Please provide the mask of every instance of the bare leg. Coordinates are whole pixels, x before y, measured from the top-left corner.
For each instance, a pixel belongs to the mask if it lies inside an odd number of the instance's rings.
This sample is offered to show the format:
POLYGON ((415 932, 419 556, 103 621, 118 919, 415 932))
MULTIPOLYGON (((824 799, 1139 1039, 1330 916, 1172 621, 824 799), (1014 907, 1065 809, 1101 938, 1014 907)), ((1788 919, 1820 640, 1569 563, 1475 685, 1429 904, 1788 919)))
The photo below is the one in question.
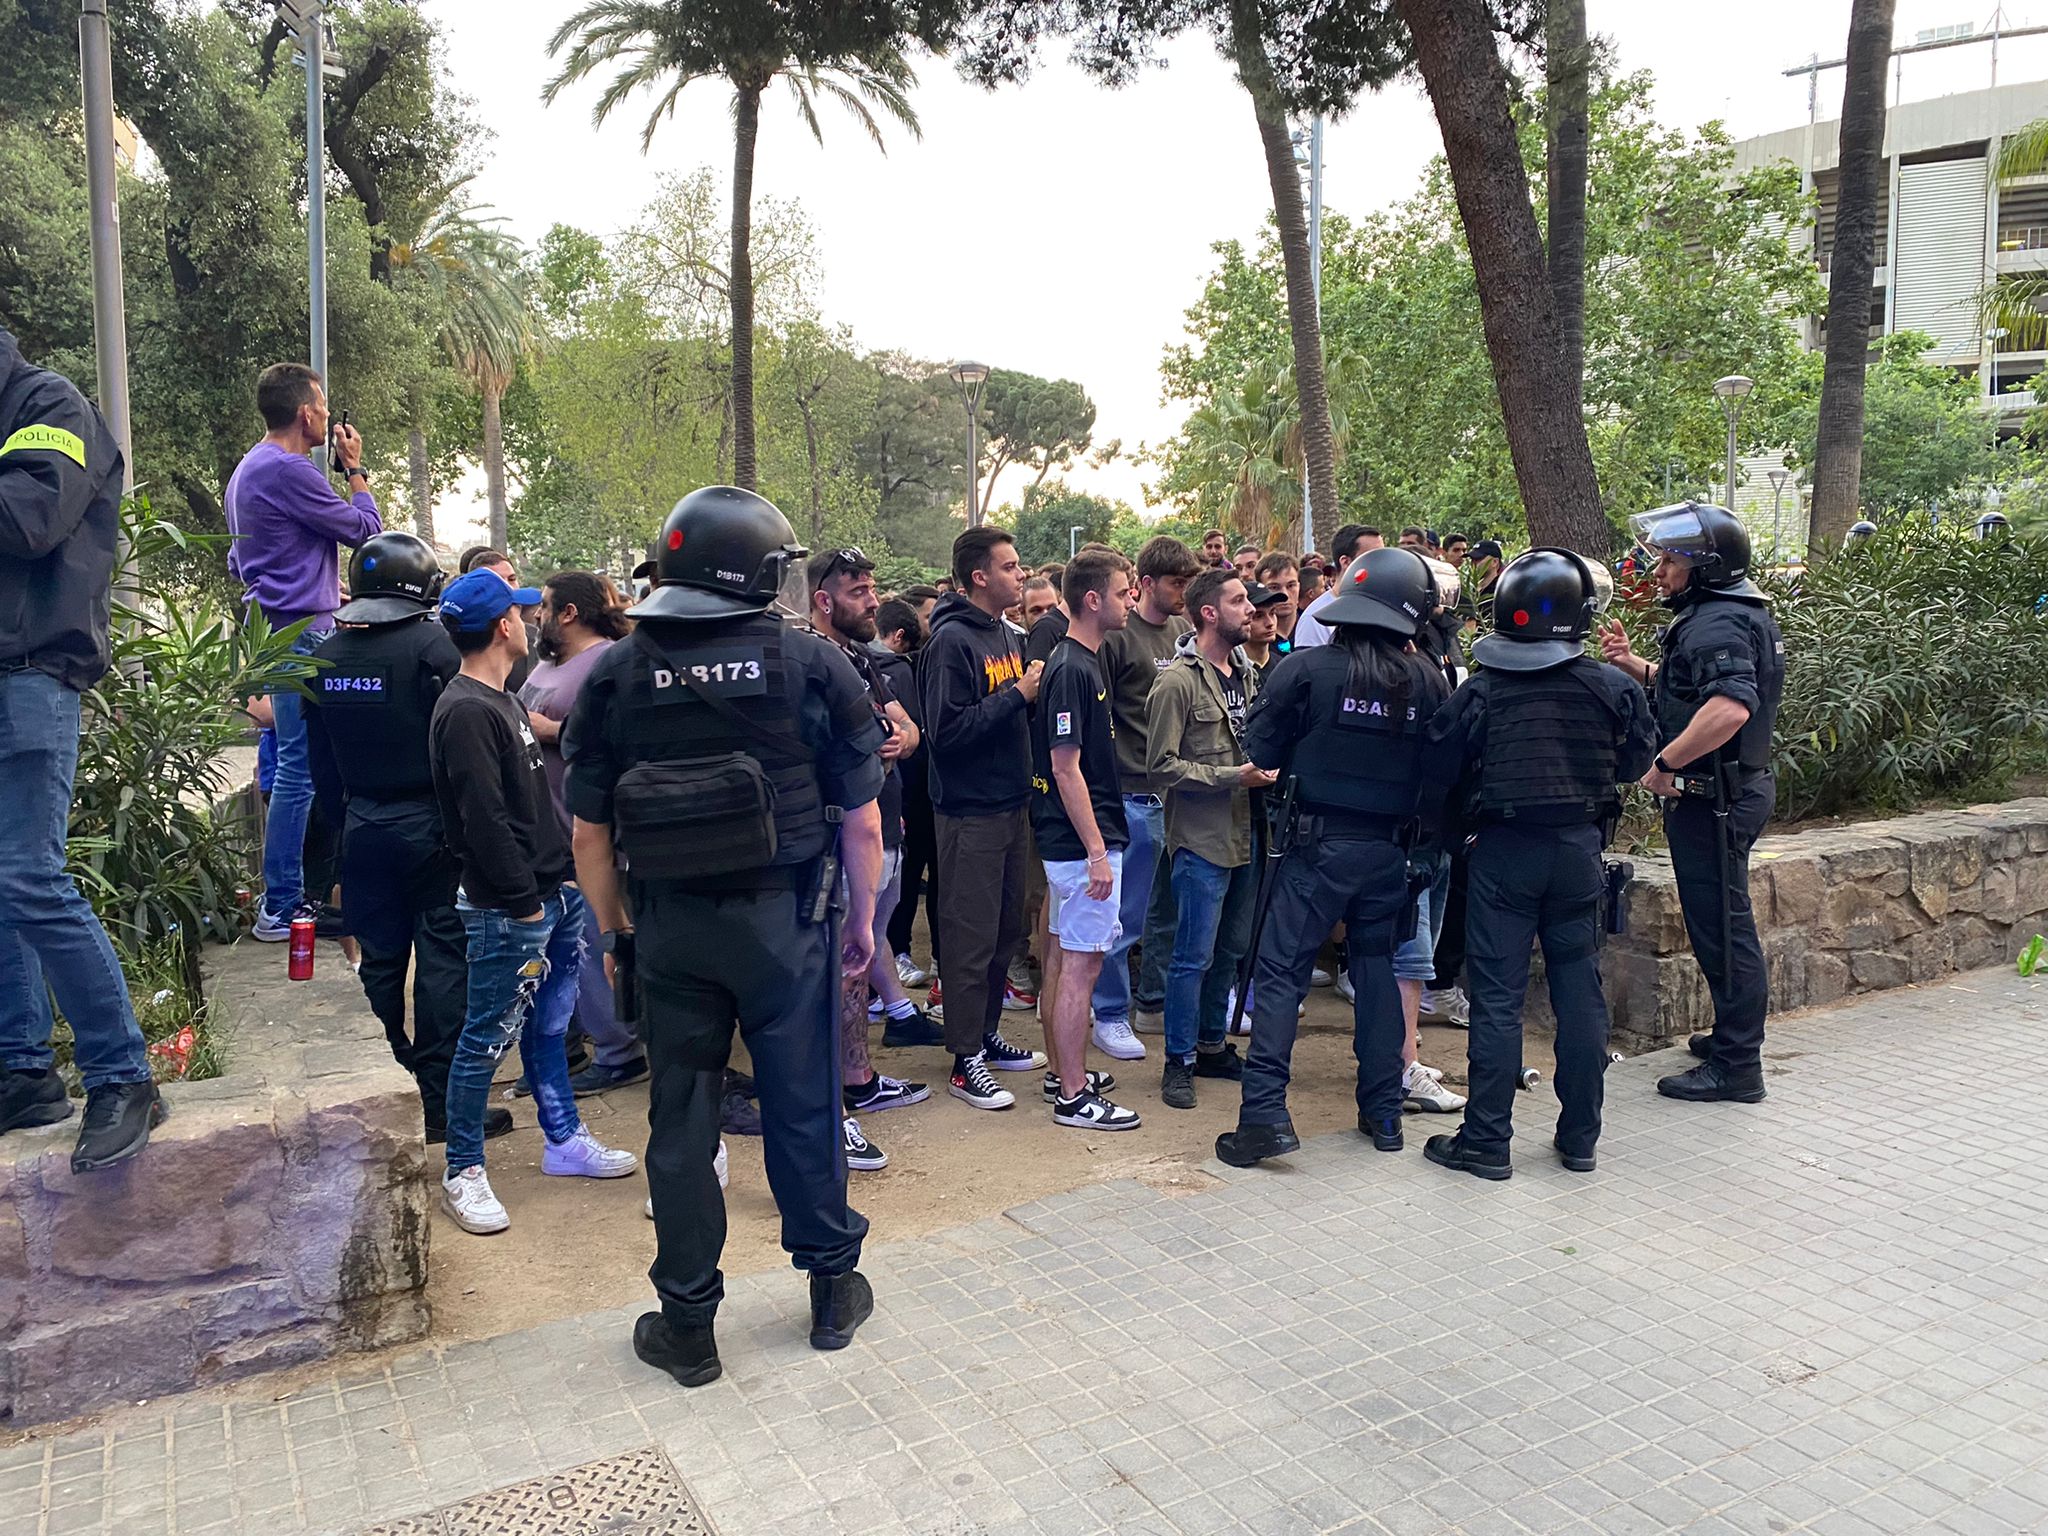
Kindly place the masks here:
POLYGON ((840 1024, 843 1084, 852 1087, 865 1087, 874 1077, 869 1051, 867 1006, 869 998, 867 977, 841 978, 841 1001, 840 1024))
POLYGON ((1403 1011, 1405 1031, 1403 1054, 1404 1065, 1413 1065, 1418 1059, 1418 1033, 1420 998, 1424 987, 1423 981, 1403 978, 1398 981, 1403 1011))
POLYGON ((1070 1100, 1083 1091, 1087 1084, 1085 1058, 1090 1022, 1092 996, 1104 959, 1102 953, 1057 951, 1058 988, 1053 1028, 1047 1035, 1053 1064, 1060 1077, 1062 1095, 1070 1100))
POLYGON ((1066 956, 1054 935, 1041 952, 1043 958, 1041 986, 1037 1011, 1051 1066, 1056 1073, 1060 1070, 1060 1060, 1055 1043, 1055 1022, 1057 1017, 1060 979, 1064 969, 1066 956))

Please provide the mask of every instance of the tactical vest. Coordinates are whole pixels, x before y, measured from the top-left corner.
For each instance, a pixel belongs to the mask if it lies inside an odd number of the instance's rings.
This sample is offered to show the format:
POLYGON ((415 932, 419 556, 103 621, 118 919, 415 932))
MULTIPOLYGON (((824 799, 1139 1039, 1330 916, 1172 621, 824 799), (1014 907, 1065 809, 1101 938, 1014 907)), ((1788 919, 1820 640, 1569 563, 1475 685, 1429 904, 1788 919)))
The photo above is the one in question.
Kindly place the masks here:
POLYGON ((1310 685, 1310 728, 1294 751, 1293 762, 1301 802, 1312 811, 1344 813, 1399 820, 1414 816, 1418 805, 1424 728, 1438 700, 1426 690, 1426 664, 1409 665, 1410 687, 1407 699, 1352 690, 1347 659, 1339 646, 1328 652, 1346 666, 1320 665, 1310 685))
POLYGON ((1710 595, 1693 600, 1665 631, 1654 702, 1661 742, 1668 744, 1686 728, 1708 695, 1706 690, 1715 678, 1716 655, 1711 630, 1733 621, 1747 630, 1747 642, 1754 660, 1759 705, 1736 736, 1709 757, 1713 762, 1736 762, 1744 773, 1759 772, 1770 767, 1772 738, 1785 678, 1785 659, 1781 632, 1763 603, 1710 595))
POLYGON ((429 727, 436 698, 429 655, 445 646, 451 673, 460 661, 442 629, 424 614, 420 619, 364 628, 337 629, 318 650, 319 659, 328 663, 309 682, 346 789, 352 797, 387 801, 431 797, 434 789, 428 754, 429 727))
POLYGON ((1486 672, 1473 685, 1485 687, 1486 736, 1478 787, 1478 810, 1484 818, 1505 821, 1524 819, 1546 825, 1591 824, 1602 820, 1618 810, 1617 772, 1619 719, 1612 704, 1587 673, 1598 664, 1577 660, 1535 673, 1486 672))
MULTIPOLYGON (((642 623, 628 644, 634 652, 620 679, 616 705, 609 715, 619 760, 628 773, 645 766, 685 771, 713 760, 736 757, 750 758, 766 782, 775 843, 766 867, 785 868, 812 862, 826 851, 832 839, 812 753, 799 737, 800 699, 791 696, 784 658, 785 635, 782 620, 766 614, 719 624, 642 623), (742 718, 736 721, 701 696, 711 691, 742 718)), ((642 877, 663 878, 625 836, 631 808, 623 807, 617 817, 623 843, 642 877)), ((678 831, 695 840, 716 839, 721 833, 716 816, 678 831)), ((618 793, 630 793, 623 774, 618 793)))

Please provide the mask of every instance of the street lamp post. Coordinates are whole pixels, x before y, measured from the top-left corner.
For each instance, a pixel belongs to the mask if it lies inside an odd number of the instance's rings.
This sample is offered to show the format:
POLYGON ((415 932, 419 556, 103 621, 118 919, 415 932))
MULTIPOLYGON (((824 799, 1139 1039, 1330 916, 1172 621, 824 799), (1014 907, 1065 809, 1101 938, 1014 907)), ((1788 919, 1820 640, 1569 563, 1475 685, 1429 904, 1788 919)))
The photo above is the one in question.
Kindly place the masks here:
POLYGON ((1735 512, 1737 460, 1737 424, 1744 399, 1754 389, 1754 381, 1745 375, 1734 374, 1717 379, 1713 388, 1721 403, 1727 422, 1725 486, 1729 512, 1735 512))
POLYGON ((1783 466, 1769 470, 1768 475, 1774 487, 1774 526, 1772 554, 1774 564, 1781 564, 1783 559, 1781 551, 1782 527, 1782 493, 1789 473, 1783 466))
POLYGON ((123 453, 124 491, 133 489, 134 473, 119 216, 109 24, 106 0, 82 0, 79 28, 82 92, 87 169, 94 325, 99 405, 123 453))
POLYGON ((970 528, 982 526, 983 514, 979 502, 978 469, 978 418, 983 390, 990 371, 987 365, 967 360, 955 361, 949 371, 950 376, 961 390, 967 413, 969 453, 968 457, 967 522, 970 528))
POLYGON ((1071 525, 1070 530, 1070 543, 1069 556, 1070 562, 1076 557, 1077 549, 1078 534, 1086 529, 1086 525, 1071 525))

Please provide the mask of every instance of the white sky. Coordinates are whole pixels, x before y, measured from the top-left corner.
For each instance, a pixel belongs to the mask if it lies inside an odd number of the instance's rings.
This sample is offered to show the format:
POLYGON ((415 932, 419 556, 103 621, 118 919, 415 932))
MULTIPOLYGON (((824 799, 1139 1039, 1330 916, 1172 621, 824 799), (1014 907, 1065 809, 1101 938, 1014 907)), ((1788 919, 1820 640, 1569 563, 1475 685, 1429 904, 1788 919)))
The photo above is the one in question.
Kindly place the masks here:
MULTIPOLYGON (((823 311, 867 348, 895 348, 939 360, 960 356, 1084 384, 1098 405, 1097 442, 1120 437, 1128 449, 1171 435, 1180 413, 1161 404, 1158 365, 1213 264, 1212 241, 1255 238, 1272 205, 1249 103, 1205 39, 1189 39, 1130 89, 1107 92, 1054 56, 1026 86, 987 93, 962 82, 944 60, 921 60, 915 102, 924 135, 891 130, 885 157, 845 114, 821 109, 826 145, 816 145, 781 92, 765 103, 756 167, 756 193, 800 200, 817 231, 825 280, 823 311)), ((428 0, 447 30, 451 72, 496 136, 477 190, 523 239, 536 240, 556 220, 606 235, 631 223, 659 172, 710 164, 727 180, 731 155, 729 93, 713 81, 692 86, 644 158, 637 147, 647 103, 634 99, 599 131, 588 120, 601 80, 543 107, 539 90, 553 72, 545 41, 568 7, 487 0, 428 0)), ((1706 7, 1661 0, 1589 0, 1590 28, 1615 44, 1621 68, 1654 73, 1662 120, 1689 128, 1720 117, 1737 139, 1801 123, 1807 110, 1806 79, 1778 73, 1813 54, 1838 59, 1845 47, 1849 0, 1720 0, 1706 7)), ((1326 132, 1326 205, 1355 216, 1405 198, 1441 142, 1421 88, 1401 85, 1365 102, 1326 132)), ((1908 101, 1987 85, 1990 49, 1979 46, 1906 59, 1903 84, 1908 101)), ((1909 42, 1922 29, 1968 21, 1988 31, 1989 0, 1898 0, 1895 39, 1909 42)), ((2048 75, 2048 37, 2004 42, 1999 77, 2007 82, 2048 75)), ((1142 507, 1141 471, 1123 463, 1069 478, 1142 507)), ((1843 73, 1821 74, 1820 118, 1836 115, 1843 73)), ((2007 26, 2048 20, 2048 2, 2009 7, 2007 26)), ((994 500, 1023 488, 1007 480, 994 500)))

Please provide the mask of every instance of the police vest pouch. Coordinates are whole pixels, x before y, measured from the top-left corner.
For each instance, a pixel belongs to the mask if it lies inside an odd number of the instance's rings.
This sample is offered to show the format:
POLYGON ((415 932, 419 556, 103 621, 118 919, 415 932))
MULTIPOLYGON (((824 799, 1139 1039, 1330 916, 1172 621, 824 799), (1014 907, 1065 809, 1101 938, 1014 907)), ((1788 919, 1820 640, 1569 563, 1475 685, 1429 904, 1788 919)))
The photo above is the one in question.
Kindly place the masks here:
POLYGON ((778 850, 772 786, 759 763, 747 753, 735 753, 637 765, 620 776, 613 799, 617 836, 637 878, 667 881, 698 881, 771 865, 778 850))

